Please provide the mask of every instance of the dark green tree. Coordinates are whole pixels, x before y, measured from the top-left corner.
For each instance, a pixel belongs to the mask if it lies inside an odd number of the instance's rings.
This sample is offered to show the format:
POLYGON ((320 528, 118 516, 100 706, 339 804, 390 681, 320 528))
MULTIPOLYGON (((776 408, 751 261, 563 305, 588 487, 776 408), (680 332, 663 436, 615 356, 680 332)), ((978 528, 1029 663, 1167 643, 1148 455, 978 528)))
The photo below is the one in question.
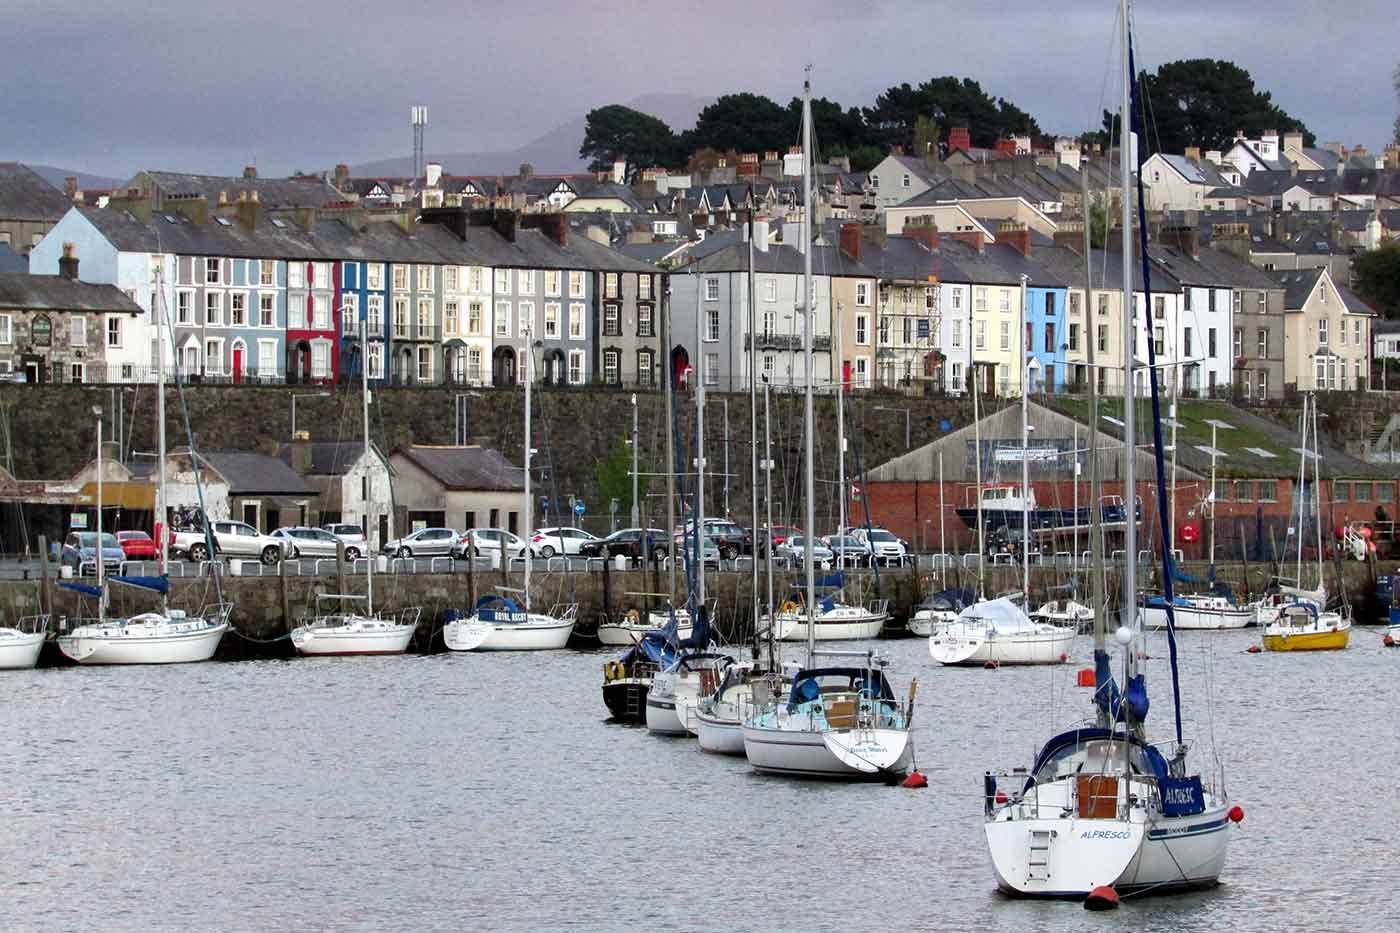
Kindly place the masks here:
POLYGON ((673 164, 677 153, 677 139, 667 124, 654 116, 620 105, 611 105, 591 110, 586 117, 585 135, 579 151, 580 157, 590 159, 590 169, 594 171, 610 167, 616 158, 624 158, 628 162, 629 175, 647 167, 673 164))
POLYGON ((938 160, 940 153, 939 145, 940 139, 940 129, 937 123, 928 117, 921 115, 916 118, 913 134, 913 143, 912 154, 926 160, 938 160))
POLYGON ((785 152, 789 144, 796 140, 796 130, 792 127, 789 112, 766 96, 745 92, 721 96, 699 113, 694 131, 686 135, 690 150, 708 147, 721 151, 752 152, 775 149, 785 152))
MULTIPOLYGON (((1249 72, 1232 62, 1215 59, 1194 59, 1164 63, 1154 74, 1142 73, 1139 77, 1140 96, 1145 108, 1146 141, 1144 155, 1154 152, 1180 153, 1188 146, 1224 150, 1232 145, 1236 131, 1242 131, 1246 137, 1256 138, 1266 130, 1303 132, 1305 146, 1315 145, 1315 137, 1301 121, 1289 115, 1273 101, 1269 92, 1257 89, 1249 72)), ((1111 113, 1104 111, 1104 129, 1112 126, 1111 113)))
POLYGON ((1378 249, 1356 255, 1352 262, 1353 280, 1358 294, 1386 317, 1391 319, 1400 318, 1400 243, 1393 239, 1386 239, 1378 249))
MULTIPOLYGON (((609 449, 605 457, 595 463, 594 474, 601 499, 600 508, 607 509, 610 500, 616 498, 619 503, 619 516, 629 516, 632 503, 632 453, 630 443, 620 437, 609 449)), ((639 466, 638 489, 639 497, 644 500, 647 492, 649 470, 643 458, 639 466)))
POLYGON ((974 145, 990 147, 1000 138, 1014 134, 1044 135, 1032 116, 1004 98, 990 96, 975 79, 944 76, 929 79, 915 87, 906 83, 889 88, 877 97, 875 105, 864 110, 866 122, 881 144, 887 147, 893 145, 913 146, 915 128, 921 116, 945 130, 954 127, 968 127, 974 145))
MULTIPOLYGON (((815 149, 821 162, 833 155, 848 154, 873 140, 860 109, 855 107, 845 109, 838 103, 825 98, 814 98, 812 102, 812 118, 815 149)), ((786 151, 787 146, 801 144, 801 98, 794 97, 787 106, 787 121, 784 128, 790 134, 782 146, 768 147, 786 151)))

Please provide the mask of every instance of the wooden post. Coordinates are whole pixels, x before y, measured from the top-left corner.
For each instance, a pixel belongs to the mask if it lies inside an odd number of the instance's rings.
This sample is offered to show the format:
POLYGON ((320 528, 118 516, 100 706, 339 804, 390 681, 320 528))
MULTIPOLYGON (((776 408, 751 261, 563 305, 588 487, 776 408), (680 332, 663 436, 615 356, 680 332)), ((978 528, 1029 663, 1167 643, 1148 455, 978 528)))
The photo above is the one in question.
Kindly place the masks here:
POLYGON ((475 558, 471 548, 469 547, 466 554, 467 574, 467 587, 468 605, 465 609, 468 615, 476 601, 476 595, 474 577, 474 570, 475 558))
POLYGON ((284 628, 288 633, 293 627, 290 605, 289 585, 287 574, 287 560, 279 561, 279 580, 281 605, 284 628))
POLYGON ((336 568, 338 593, 343 595, 347 593, 346 568, 346 550, 344 541, 338 538, 336 544, 336 568))
POLYGON ((49 550, 47 537, 41 534, 38 538, 39 546, 40 576, 40 612, 53 615, 53 597, 49 566, 49 550))

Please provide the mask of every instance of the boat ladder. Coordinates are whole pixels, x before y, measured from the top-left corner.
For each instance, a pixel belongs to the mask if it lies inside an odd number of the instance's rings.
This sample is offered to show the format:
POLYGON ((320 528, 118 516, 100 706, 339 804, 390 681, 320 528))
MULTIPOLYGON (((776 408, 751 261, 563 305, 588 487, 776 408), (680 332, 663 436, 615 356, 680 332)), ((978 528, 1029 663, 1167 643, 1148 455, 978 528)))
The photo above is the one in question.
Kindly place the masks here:
POLYGON ((1050 868, 1049 861, 1052 832, 1048 830, 1032 830, 1029 841, 1027 865, 1027 881, 1048 881, 1050 877, 1050 868))
POLYGON ((625 694, 626 700, 625 710, 628 717, 640 717, 644 718, 645 712, 645 704, 641 690, 631 688, 630 684, 625 694))

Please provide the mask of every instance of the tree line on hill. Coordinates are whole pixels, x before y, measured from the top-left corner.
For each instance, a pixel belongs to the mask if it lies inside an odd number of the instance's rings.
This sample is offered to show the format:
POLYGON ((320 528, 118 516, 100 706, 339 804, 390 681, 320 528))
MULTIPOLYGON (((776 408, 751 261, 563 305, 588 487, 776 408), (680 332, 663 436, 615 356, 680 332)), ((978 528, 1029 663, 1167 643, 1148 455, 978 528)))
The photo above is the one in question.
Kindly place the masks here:
MULTIPOLYGON (((934 158, 945 154, 948 136, 953 127, 967 127, 974 146, 991 148, 999 138, 1028 134, 1038 145, 1048 139, 1035 117, 1007 99, 988 93, 975 79, 941 75, 914 85, 903 83, 884 90, 870 106, 849 106, 824 97, 812 101, 815 144, 820 159, 849 156, 853 171, 869 171, 896 145, 913 154, 934 158)), ((616 158, 626 159, 631 172, 651 166, 689 167, 696 152, 783 152, 800 143, 801 100, 795 97, 784 106, 761 94, 741 92, 721 96, 700 112, 694 128, 676 133, 663 120, 621 105, 608 105, 588 112, 580 154, 595 170, 610 166, 616 158)), ((1315 142, 1305 125, 1273 102, 1270 93, 1256 88, 1248 71, 1231 62, 1213 59, 1195 59, 1165 63, 1152 74, 1142 72, 1143 103, 1148 117, 1147 152, 1180 153, 1187 145, 1210 149, 1228 148, 1237 129, 1254 138, 1269 129, 1304 132, 1308 146, 1315 142)), ((1107 142, 1114 118, 1106 112, 1104 128, 1080 135, 1083 142, 1107 142)))

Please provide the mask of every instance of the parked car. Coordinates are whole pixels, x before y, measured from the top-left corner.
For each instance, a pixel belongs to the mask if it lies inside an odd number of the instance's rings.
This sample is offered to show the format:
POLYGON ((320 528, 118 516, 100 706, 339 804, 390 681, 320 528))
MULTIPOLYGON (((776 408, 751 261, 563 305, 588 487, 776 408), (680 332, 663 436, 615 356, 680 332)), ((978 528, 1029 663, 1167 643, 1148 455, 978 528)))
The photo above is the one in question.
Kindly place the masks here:
MULTIPOLYGON (((222 520, 213 522, 212 528, 216 554, 240 558, 255 558, 269 565, 291 556, 291 543, 286 539, 260 533, 253 526, 237 521, 222 520)), ((210 559, 206 534, 202 529, 194 529, 174 533, 170 545, 173 552, 187 556, 190 560, 201 561, 210 559)))
POLYGON ((844 559, 846 566, 855 566, 868 565, 871 559, 871 549, 865 542, 850 534, 844 535, 833 534, 820 539, 833 554, 834 559, 844 559))
POLYGON ((904 541, 884 528, 871 528, 857 527, 849 530, 848 534, 869 545, 872 557, 884 563, 902 563, 908 555, 908 548, 904 541))
MULTIPOLYGON (((342 539, 327 530, 301 526, 290 526, 275 530, 271 536, 286 539, 291 543, 291 557, 336 557, 342 539)), ((363 554, 363 547, 358 545, 345 544, 345 556, 347 560, 356 560, 363 554)))
MULTIPOLYGON (((774 547, 774 558, 778 560, 784 560, 792 564, 802 564, 805 560, 805 551, 810 539, 805 536, 798 535, 786 538, 783 544, 774 547)), ((834 558, 834 554, 828 547, 819 540, 812 540, 811 549, 814 561, 818 563, 830 563, 834 558)))
MULTIPOLYGON (((713 538, 705 537, 701 550, 704 564, 709 567, 719 568, 722 552, 720 545, 713 538)), ((693 538, 685 541, 682 549, 677 551, 687 559, 693 559, 695 552, 695 543, 693 538)))
POLYGON ((116 532, 115 537, 127 560, 154 560, 158 558, 158 549, 156 541, 145 531, 133 530, 116 532))
POLYGON ((524 556, 526 542, 511 532, 499 529, 470 529, 458 536, 456 542, 452 545, 451 556, 457 559, 465 559, 470 556, 485 556, 493 553, 505 555, 506 561, 524 556))
MULTIPOLYGON (((702 530, 704 535, 715 543, 724 559, 731 560, 741 554, 753 554, 753 539, 750 532, 732 521, 720 518, 711 518, 704 521, 702 530)), ((688 522, 683 528, 675 533, 674 540, 677 545, 682 537, 693 534, 693 523, 688 522)))
MULTIPOLYGON (((60 556, 61 564, 72 568, 77 575, 95 575, 98 556, 98 536, 96 532, 70 532, 63 543, 60 556)), ((117 538, 109 533, 102 533, 101 538, 101 557, 105 572, 114 573, 118 571, 125 556, 117 538)))
MULTIPOLYGON (((641 559, 643 548, 643 529, 631 528, 620 530, 604 538, 586 542, 580 545, 579 554, 586 557, 601 557, 605 559, 615 556, 624 556, 635 559, 641 559)), ((662 529, 645 529, 648 552, 655 561, 669 553, 670 543, 667 535, 662 529)))
POLYGON ((535 530, 530 539, 531 555, 548 559, 558 554, 573 555, 579 554, 580 548, 585 542, 601 540, 596 536, 577 527, 549 527, 535 530))
POLYGON ((360 555, 367 554, 370 550, 367 537, 359 525, 351 523, 332 523, 321 526, 323 530, 327 531, 346 543, 347 548, 354 547, 360 555))
MULTIPOLYGON (((771 529, 772 542, 775 549, 782 544, 789 538, 795 535, 801 536, 801 530, 793 526, 779 525, 773 525, 771 529)), ((756 537, 757 544, 755 553, 761 558, 766 556, 766 549, 763 542, 765 535, 765 529, 760 528, 759 533, 756 537)))
POLYGON ((382 553, 399 558, 449 556, 460 534, 451 528, 431 527, 422 529, 402 537, 386 541, 381 549, 382 553))
MULTIPOLYGON (((986 537, 987 557, 993 559, 1002 555, 1011 555, 1017 560, 1021 559, 1025 536, 1021 530, 1002 527, 990 532, 986 537)), ((1040 553, 1040 547, 1039 542, 1033 534, 1029 541, 1029 555, 1036 558, 1040 553)))

